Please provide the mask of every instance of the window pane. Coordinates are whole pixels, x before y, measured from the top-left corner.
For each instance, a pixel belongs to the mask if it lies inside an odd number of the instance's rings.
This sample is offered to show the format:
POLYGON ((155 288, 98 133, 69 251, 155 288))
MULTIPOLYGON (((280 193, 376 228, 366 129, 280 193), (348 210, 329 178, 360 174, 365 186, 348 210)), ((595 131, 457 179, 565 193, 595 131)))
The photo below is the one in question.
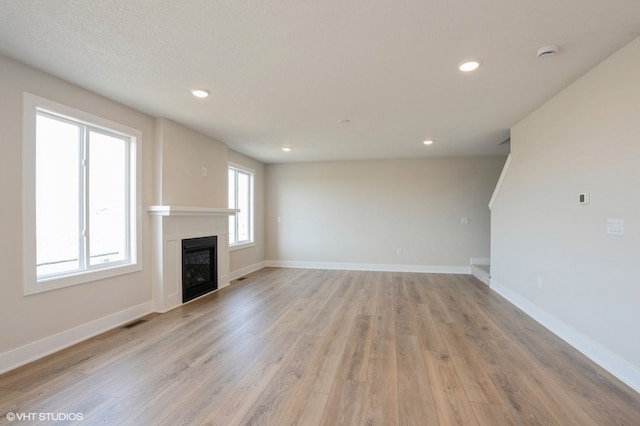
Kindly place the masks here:
MULTIPOLYGON (((229 168, 228 173, 228 206, 233 209, 237 208, 236 203, 237 199, 236 198, 236 171, 229 168)), ((229 243, 234 245, 237 241, 236 228, 236 219, 235 215, 231 215, 229 219, 229 243)))
POLYGON ((238 207, 240 211, 238 214, 238 242, 248 241, 250 232, 249 226, 250 226, 249 222, 250 180, 249 174, 238 172, 238 207))
POLYGON ((229 226, 230 230, 229 235, 229 242, 230 244, 234 244, 238 242, 237 239, 235 231, 236 221, 236 215, 230 215, 229 220, 229 226))
POLYGON ((89 196, 90 264, 94 265, 119 261, 127 260, 127 199, 128 195, 127 184, 127 144, 125 140, 112 136, 91 131, 89 135, 89 196))
POLYGON ((79 192, 80 188, 80 150, 81 130, 79 126, 38 114, 36 125, 36 249, 37 275, 40 276, 76 270, 80 268, 80 230, 79 226, 80 212, 79 192))
POLYGON ((240 170, 233 168, 229 168, 228 177, 229 208, 239 209, 241 211, 230 217, 229 222, 229 241, 230 245, 252 242, 252 221, 251 223, 252 214, 251 210, 252 204, 252 194, 253 174, 249 172, 240 170))
POLYGON ((235 176, 236 172, 233 170, 229 170, 228 173, 228 204, 229 208, 236 208, 236 201, 235 180, 235 176))

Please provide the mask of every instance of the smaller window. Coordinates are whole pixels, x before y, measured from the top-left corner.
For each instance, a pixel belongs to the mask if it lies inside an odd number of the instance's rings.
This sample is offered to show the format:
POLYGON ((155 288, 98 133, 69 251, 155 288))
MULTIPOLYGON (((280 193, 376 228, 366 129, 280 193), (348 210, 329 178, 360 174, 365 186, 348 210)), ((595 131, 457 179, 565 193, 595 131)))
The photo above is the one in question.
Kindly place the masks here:
POLYGON ((229 208, 236 209, 241 210, 230 217, 229 226, 229 242, 230 246, 239 246, 253 243, 253 189, 254 171, 234 164, 229 166, 228 175, 228 186, 229 208))

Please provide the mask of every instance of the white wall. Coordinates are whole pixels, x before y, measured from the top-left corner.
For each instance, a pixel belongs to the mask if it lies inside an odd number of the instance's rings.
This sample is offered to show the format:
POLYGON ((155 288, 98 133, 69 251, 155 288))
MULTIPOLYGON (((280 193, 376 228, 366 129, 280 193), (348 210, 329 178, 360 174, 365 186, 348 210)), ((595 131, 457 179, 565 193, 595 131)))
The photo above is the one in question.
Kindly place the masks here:
POLYGON ((511 133, 512 161, 493 206, 491 231, 492 285, 543 323, 640 391, 640 285, 638 278, 640 249, 640 39, 636 39, 515 126, 511 133), (624 236, 606 235, 607 218, 624 218, 624 236), (577 203, 580 192, 590 192, 591 203, 585 206, 577 203), (538 278, 543 286, 538 289, 538 278))
POLYGON ((83 327, 87 330, 98 330, 110 323, 125 320, 149 309, 151 296, 149 258, 150 220, 146 214, 142 215, 142 234, 143 240, 142 271, 108 279, 28 296, 23 295, 22 262, 22 186, 21 182, 22 110, 22 96, 25 91, 142 131, 142 205, 152 204, 154 122, 152 118, 75 86, 0 56, 0 110, 1 152, 0 159, 0 199, 2 203, 0 253, 0 371, 15 362, 24 362, 54 344, 81 334, 76 328, 83 327), (57 335, 70 330, 76 330, 64 336, 57 335), (48 339, 47 344, 36 345, 48 339))
POLYGON ((487 205, 505 159, 501 157, 476 157, 334 162, 267 165, 267 258, 271 263, 287 265, 338 264, 363 265, 385 269, 394 265, 406 270, 468 271, 471 257, 489 258, 489 211, 487 205), (461 217, 469 217, 469 225, 461 224, 461 217), (396 254, 399 247, 403 254, 396 254))

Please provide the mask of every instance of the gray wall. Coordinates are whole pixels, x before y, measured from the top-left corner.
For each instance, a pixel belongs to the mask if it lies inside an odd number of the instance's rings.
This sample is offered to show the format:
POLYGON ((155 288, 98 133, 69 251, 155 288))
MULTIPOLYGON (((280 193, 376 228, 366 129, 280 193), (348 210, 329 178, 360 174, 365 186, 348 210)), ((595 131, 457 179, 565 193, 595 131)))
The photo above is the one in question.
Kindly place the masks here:
POLYGON ((89 283, 27 296, 23 294, 22 254, 23 248, 22 225, 23 216, 22 207, 22 96, 25 91, 86 112, 142 131, 142 206, 153 204, 153 180, 154 120, 148 116, 43 73, 0 56, 0 124, 2 153, 0 157, 0 199, 2 203, 2 238, 0 244, 0 355, 10 350, 104 318, 138 308, 143 309, 151 299, 150 272, 150 221, 147 213, 141 215, 142 237, 142 271, 89 283))
POLYGON ((468 268, 471 257, 489 258, 489 210, 487 205, 505 159, 504 157, 475 157, 471 158, 446 158, 282 164, 267 166, 267 260, 277 263, 304 265, 312 262, 374 266, 379 265, 409 265, 419 270, 468 268), (461 217, 469 217, 469 225, 461 224, 461 217), (402 255, 397 254, 397 248, 402 249, 402 255))
POLYGON ((226 145, 177 123, 165 118, 158 118, 156 122, 156 144, 155 148, 156 164, 156 174, 155 178, 156 190, 156 204, 161 205, 187 206, 194 207, 227 207, 227 179, 228 149, 226 145), (207 168, 207 176, 202 175, 202 168, 207 168))
POLYGON ((527 310, 531 314, 605 366, 640 389, 640 284, 638 280, 640 247, 640 39, 636 39, 512 128, 512 160, 492 209, 491 243, 492 285, 527 310), (624 236, 607 235, 607 218, 624 218, 624 236), (592 203, 583 206, 577 202, 580 192, 590 192, 592 203))

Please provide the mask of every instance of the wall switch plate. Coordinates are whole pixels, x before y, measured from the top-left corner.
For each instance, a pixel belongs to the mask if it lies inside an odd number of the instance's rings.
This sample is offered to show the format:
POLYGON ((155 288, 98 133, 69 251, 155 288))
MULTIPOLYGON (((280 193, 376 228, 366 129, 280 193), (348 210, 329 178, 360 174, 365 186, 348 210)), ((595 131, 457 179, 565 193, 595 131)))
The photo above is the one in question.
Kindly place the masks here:
POLYGON ((467 217, 462 217, 461 220, 461 224, 469 224, 469 218, 467 217))
POLYGON ((579 203, 585 205, 590 203, 590 195, 587 191, 586 193, 580 193, 579 196, 579 203))
POLYGON ((611 218, 607 219, 607 234, 612 235, 623 235, 624 233, 624 223, 623 219, 622 219, 611 218))

